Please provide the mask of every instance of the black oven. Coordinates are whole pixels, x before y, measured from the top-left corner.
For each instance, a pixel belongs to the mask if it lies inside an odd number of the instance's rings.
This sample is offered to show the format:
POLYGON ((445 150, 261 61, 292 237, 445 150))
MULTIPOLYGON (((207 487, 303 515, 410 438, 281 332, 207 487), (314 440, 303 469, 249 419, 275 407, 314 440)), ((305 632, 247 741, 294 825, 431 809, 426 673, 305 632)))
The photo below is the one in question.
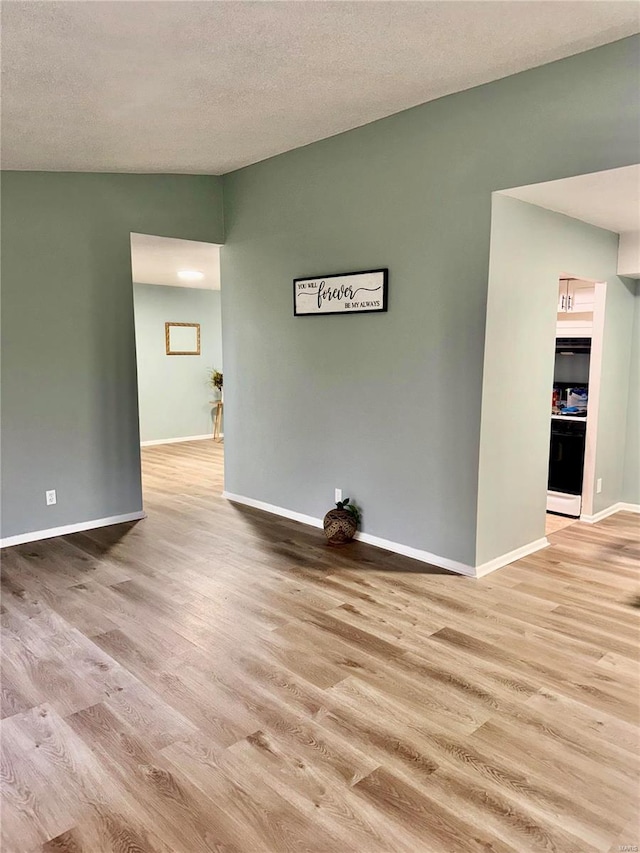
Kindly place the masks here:
POLYGON ((592 338, 562 338, 558 337, 556 340, 556 354, 565 355, 590 354, 591 350, 592 338))
POLYGON ((573 495, 580 495, 582 491, 585 447, 586 422, 557 419, 551 419, 551 432, 548 489, 552 491, 573 495))

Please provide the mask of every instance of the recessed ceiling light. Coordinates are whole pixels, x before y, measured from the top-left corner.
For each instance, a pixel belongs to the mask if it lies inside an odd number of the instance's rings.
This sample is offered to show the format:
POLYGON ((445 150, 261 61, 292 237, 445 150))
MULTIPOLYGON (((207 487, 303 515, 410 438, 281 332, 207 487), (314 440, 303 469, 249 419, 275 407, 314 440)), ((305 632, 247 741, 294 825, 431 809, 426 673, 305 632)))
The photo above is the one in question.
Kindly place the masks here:
POLYGON ((204 273, 200 271, 194 270, 180 270, 177 274, 181 280, 189 281, 202 280, 204 277, 204 273))

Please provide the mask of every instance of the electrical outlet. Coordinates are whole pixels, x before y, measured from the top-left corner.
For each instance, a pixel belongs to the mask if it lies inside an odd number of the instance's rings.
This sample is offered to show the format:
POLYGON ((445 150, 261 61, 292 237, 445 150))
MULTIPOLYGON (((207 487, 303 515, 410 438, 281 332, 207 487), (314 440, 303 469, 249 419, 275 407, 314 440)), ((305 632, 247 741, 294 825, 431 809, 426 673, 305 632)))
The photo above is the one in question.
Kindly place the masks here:
POLYGON ((50 506, 55 505, 57 501, 56 490, 47 490, 45 494, 46 494, 46 505, 50 506))
POLYGON ((342 501, 342 490, 337 488, 336 488, 334 492, 334 498, 336 503, 342 501))
POLYGON ((596 492, 601 494, 602 490, 602 478, 598 478, 596 484, 596 492))

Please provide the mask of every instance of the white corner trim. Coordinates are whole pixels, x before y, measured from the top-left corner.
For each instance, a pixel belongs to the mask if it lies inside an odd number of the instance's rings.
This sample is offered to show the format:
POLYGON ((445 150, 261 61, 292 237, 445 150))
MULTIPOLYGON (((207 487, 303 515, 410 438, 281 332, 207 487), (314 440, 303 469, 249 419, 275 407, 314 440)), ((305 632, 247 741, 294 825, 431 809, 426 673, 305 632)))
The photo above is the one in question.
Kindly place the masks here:
MULTIPOLYGON (((379 548, 386 550, 441 568, 472 577, 476 575, 473 567, 421 550, 365 533, 357 532, 354 539, 379 548)), ((224 491, 221 496, 233 502, 238 503, 293 520, 317 528, 322 528, 324 523, 321 519, 276 506, 260 501, 224 491)))
POLYGON ((598 522, 620 511, 625 511, 635 513, 640 513, 640 504, 633 504, 621 502, 618 502, 603 510, 593 515, 580 515, 580 521, 583 522, 593 524, 598 522))
POLYGON ((545 536, 526 545, 520 547, 480 565, 475 568, 475 576, 479 578, 484 576, 496 570, 534 553, 551 545, 545 536))
POLYGON ((131 513, 108 517, 52 528, 20 534, 0 539, 0 549, 26 543, 62 536, 73 533, 146 518, 146 514, 143 510, 131 513))
MULTIPOLYGON (((141 447, 151 446, 165 444, 178 443, 209 439, 213 439, 212 433, 207 434, 163 439, 143 441, 139 442, 141 447)), ((221 437, 223 437, 221 433, 221 437)))

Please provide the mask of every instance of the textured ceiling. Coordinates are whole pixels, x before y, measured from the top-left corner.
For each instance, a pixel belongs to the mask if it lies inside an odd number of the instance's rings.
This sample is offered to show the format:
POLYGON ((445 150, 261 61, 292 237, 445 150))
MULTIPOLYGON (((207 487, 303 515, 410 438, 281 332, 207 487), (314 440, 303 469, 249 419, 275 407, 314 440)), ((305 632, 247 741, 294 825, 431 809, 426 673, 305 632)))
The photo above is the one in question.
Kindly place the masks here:
POLYGON ((2 166, 6 169, 101 171, 223 173, 433 99, 622 38, 639 30, 636 2, 488 1, 478 2, 224 2, 139 2, 132 0, 101 2, 19 2, 3 0, 2 166))
POLYGON ((137 283, 176 286, 203 289, 220 290, 220 249, 219 245, 186 240, 131 233, 132 280, 137 283), (183 281, 177 273, 186 270, 201 272, 204 277, 199 280, 183 281))
POLYGON ((506 190, 502 193, 617 233, 640 231, 640 164, 626 167, 506 190))

